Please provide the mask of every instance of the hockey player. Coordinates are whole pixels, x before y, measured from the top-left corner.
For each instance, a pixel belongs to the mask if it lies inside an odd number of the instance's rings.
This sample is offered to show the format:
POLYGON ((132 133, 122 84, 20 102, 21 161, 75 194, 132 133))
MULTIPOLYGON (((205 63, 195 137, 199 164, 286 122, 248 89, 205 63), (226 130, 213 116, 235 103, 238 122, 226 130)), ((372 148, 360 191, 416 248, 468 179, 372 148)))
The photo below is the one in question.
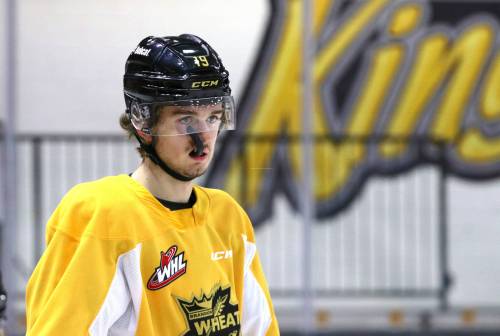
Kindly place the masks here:
POLYGON ((77 185, 64 197, 47 224, 47 248, 28 282, 26 299, 28 335, 260 335, 280 335, 269 293, 256 248, 252 226, 246 214, 226 192, 196 186, 192 180, 205 172, 213 155, 217 136, 221 131, 235 128, 235 112, 227 72, 215 51, 199 37, 187 34, 172 37, 146 37, 130 54, 126 63, 124 81, 126 112, 121 119, 121 125, 138 140, 143 161, 131 175, 119 175, 77 185))

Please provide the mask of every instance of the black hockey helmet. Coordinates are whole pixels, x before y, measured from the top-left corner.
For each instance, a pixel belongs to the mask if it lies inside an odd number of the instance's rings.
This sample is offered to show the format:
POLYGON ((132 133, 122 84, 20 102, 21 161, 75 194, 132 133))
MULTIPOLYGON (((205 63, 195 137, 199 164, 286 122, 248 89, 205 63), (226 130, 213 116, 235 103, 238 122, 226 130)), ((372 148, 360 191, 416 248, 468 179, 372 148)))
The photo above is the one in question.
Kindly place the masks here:
POLYGON ((182 100, 193 98, 202 98, 218 96, 228 96, 232 93, 229 84, 229 75, 216 52, 203 40, 195 35, 183 34, 179 36, 156 37, 150 36, 142 40, 129 56, 126 62, 124 78, 124 92, 128 108, 130 98, 139 100, 141 102, 152 102, 182 100))
POLYGON ((135 128, 151 134, 151 127, 154 123, 153 111, 160 105, 191 105, 222 104, 224 112, 223 122, 219 130, 235 128, 235 109, 229 84, 229 73, 224 67, 220 58, 207 42, 194 35, 188 34, 178 36, 156 37, 152 36, 144 38, 130 54, 126 62, 124 78, 124 93, 127 112, 133 123, 135 128))

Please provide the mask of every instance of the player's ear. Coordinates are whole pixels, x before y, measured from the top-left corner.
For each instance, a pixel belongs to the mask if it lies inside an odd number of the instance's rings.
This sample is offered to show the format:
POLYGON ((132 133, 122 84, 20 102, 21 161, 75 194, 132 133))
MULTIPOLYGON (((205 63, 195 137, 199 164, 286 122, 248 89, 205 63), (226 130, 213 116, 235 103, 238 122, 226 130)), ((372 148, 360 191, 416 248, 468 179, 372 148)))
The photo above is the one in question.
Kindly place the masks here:
POLYGON ((152 136, 148 134, 147 134, 141 130, 136 130, 137 134, 145 143, 150 144, 151 144, 152 140, 152 136))

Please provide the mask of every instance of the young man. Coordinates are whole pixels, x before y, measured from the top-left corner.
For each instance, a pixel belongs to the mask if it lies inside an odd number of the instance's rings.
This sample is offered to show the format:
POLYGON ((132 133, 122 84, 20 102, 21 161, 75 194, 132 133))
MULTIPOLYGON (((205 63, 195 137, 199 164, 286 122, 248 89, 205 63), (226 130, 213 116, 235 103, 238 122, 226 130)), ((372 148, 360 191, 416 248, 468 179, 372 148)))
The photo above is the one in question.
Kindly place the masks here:
POLYGON ((54 212, 47 225, 47 248, 28 283, 26 300, 28 335, 259 335, 280 335, 265 279, 256 249, 252 226, 246 214, 230 196, 222 191, 195 186, 192 180, 205 172, 213 155, 217 136, 220 131, 234 128, 234 105, 229 85, 228 74, 214 50, 202 39, 188 34, 175 37, 148 37, 141 41, 128 58, 124 78, 124 89, 127 112, 121 119, 122 126, 138 139, 143 162, 133 174, 116 176, 78 185, 67 194, 54 212))

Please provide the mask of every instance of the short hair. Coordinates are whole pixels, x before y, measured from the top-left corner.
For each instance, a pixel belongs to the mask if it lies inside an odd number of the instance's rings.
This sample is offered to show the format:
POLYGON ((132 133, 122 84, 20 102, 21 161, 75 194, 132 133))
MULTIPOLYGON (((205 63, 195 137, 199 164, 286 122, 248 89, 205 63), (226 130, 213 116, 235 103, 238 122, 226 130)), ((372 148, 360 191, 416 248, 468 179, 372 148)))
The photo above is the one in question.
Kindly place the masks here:
MULTIPOLYGON (((120 116, 119 121, 120 125, 123 130, 126 131, 127 135, 129 139, 137 137, 136 136, 136 131, 134 126, 133 126, 128 114, 124 113, 120 116)), ((145 159, 147 156, 146 152, 140 146, 136 147, 136 148, 139 154, 142 159, 145 159)))

